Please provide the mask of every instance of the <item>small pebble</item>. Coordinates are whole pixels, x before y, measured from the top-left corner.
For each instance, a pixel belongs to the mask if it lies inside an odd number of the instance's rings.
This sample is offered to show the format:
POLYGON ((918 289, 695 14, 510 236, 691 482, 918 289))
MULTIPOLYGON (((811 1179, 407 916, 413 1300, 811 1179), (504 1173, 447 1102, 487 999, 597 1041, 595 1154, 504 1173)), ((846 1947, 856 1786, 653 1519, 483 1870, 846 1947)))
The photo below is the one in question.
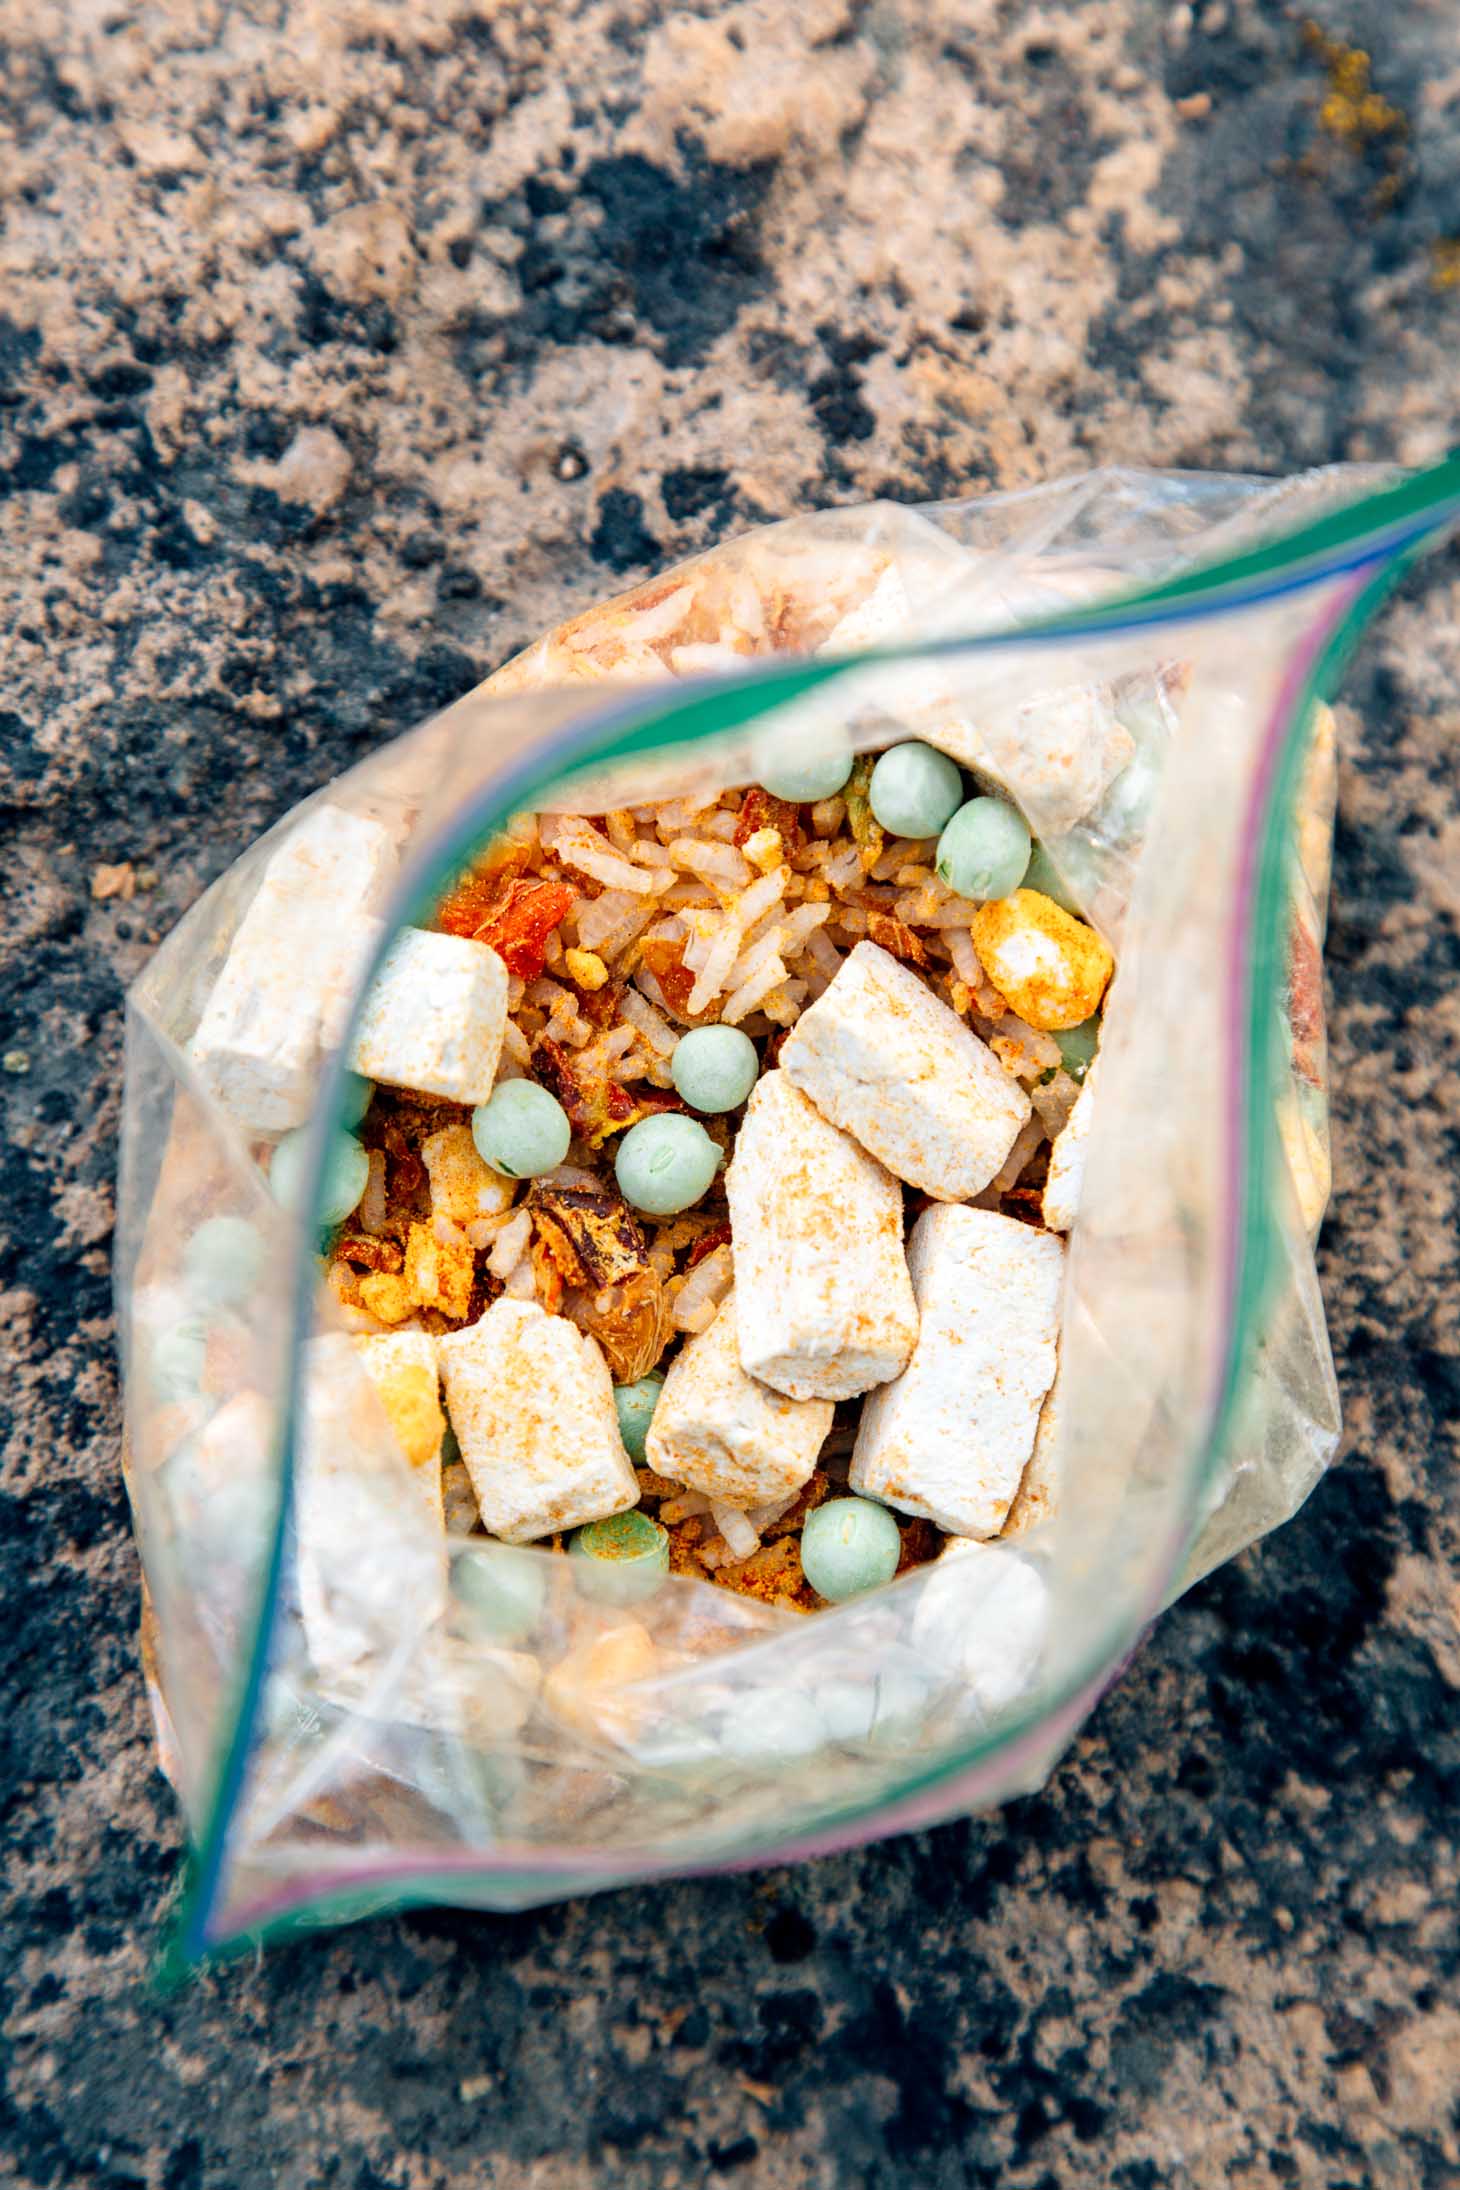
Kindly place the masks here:
POLYGON ((803 1570, 810 1585, 828 1602, 839 1602, 892 1580, 900 1558, 900 1536, 896 1521, 886 1507, 854 1496, 827 1501, 807 1514, 800 1545, 803 1570))
POLYGON ((696 1121, 681 1114, 667 1113, 642 1119, 623 1135, 615 1158, 615 1175, 621 1192, 632 1206, 658 1218, 676 1214, 698 1202, 712 1184, 722 1159, 719 1147, 696 1121))
POLYGON ((565 1161, 571 1138, 571 1124, 562 1106, 548 1090, 529 1080, 507 1080, 496 1087, 487 1101, 474 1107, 470 1127, 478 1153, 490 1168, 510 1179, 535 1177, 565 1161))
POLYGON ((962 776, 956 763, 946 755, 921 741, 908 741, 884 751, 873 768, 868 789, 869 804, 875 821, 892 836, 917 840, 939 835, 963 800, 962 776))
POLYGON ((621 1439, 631 1459, 637 1464, 644 1465, 647 1434, 664 1385, 665 1377, 655 1371, 632 1383, 614 1387, 614 1400, 621 1439))
POLYGON ((570 1540, 570 1554, 582 1563, 579 1573, 580 1586, 596 1601, 622 1606, 642 1601, 656 1591, 669 1570, 669 1539, 667 1531, 643 1512, 633 1509, 580 1527, 570 1540))
MULTIPOLYGON (((360 1142, 345 1132, 332 1134, 325 1164, 318 1218, 321 1225, 329 1228, 339 1223, 355 1209, 368 1183, 369 1159, 360 1142)), ((305 1126, 286 1134, 275 1149, 269 1167, 270 1186, 276 1200, 283 1207, 297 1212, 301 1198, 310 1128, 305 1126)))
POLYGON ((695 1110, 709 1114, 720 1114, 735 1109, 747 1099, 759 1075, 759 1058, 753 1042, 738 1027, 715 1025, 689 1031, 678 1042, 671 1059, 671 1074, 676 1091, 695 1110))
POLYGON ((1022 815, 1007 802, 983 795, 961 806, 944 828, 937 847, 936 866, 941 880, 959 896, 981 901, 1002 898, 1019 886, 1029 864, 1031 835, 1022 815))

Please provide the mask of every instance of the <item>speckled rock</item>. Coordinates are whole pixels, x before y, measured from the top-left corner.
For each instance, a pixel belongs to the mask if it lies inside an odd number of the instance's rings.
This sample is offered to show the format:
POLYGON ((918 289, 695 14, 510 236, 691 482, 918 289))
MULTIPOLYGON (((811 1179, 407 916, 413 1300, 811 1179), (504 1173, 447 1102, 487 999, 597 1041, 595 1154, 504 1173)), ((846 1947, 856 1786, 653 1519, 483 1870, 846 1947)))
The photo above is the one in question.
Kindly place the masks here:
POLYGON ((5 1128, 3 1594, 0 2174, 19 2185, 131 2190, 586 2190, 586 2185, 1193 2190, 1440 2190, 1458 2175, 1456 1418, 1460 1416, 1455 1187, 1460 1144, 1459 564, 1443 555, 1398 600, 1350 677, 1332 936, 1338 1194, 1322 1257, 1349 1423, 1343 1462, 1292 1526, 1200 1587, 1164 1621, 1043 1794, 986 1819, 788 1872, 638 1890, 510 1920, 415 1915, 234 1965, 159 1999, 147 1971, 179 1863, 179 1817, 154 1767, 135 1646, 137 1575, 120 1484, 108 1276, 123 987, 176 916, 263 825, 366 748, 463 690, 529 635, 620 580, 741 525, 812 503, 937 496, 1109 460, 1284 470, 1325 458, 1434 456, 1460 413, 1460 39, 1453 10, 1416 4, 965 0, 438 0, 103 6, 0 0, 0 792, 8 828, 0 1037, 5 1128), (1301 21, 1373 53, 1373 99, 1343 57, 1301 21))

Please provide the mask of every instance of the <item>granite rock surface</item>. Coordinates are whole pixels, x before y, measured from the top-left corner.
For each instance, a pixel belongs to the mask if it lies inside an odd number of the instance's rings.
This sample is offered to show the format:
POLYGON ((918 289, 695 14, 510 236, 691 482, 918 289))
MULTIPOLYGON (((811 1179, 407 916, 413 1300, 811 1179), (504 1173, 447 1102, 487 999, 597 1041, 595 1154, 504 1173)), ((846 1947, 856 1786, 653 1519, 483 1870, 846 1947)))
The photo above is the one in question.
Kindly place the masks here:
POLYGON ((1460 407, 1460 14, 1416 0, 1273 1, 553 0, 0 2, 0 789, 6 827, 0 1028, 4 1127, 0 1785, 6 1950, 0 1961, 0 2180, 114 2190, 583 2190, 583 2185, 1195 2190, 1441 2190, 1460 2175, 1456 1185, 1460 1148, 1460 561, 1444 552, 1404 588, 1350 676, 1331 946, 1338 1195, 1321 1256, 1348 1417, 1342 1462, 1293 1525, 1200 1587, 1165 1619, 1042 1794, 992 1817, 766 1876, 680 1883, 504 1920, 419 1914, 277 1951, 159 1997, 148 1968, 179 1868, 179 1817, 154 1764, 135 1647, 137 1576, 121 1485, 108 1275, 124 988, 163 931, 262 826, 366 749, 465 689, 543 624, 729 529, 813 504, 936 497, 1112 461, 1281 471, 1343 457, 1422 461, 1443 451, 1460 407))

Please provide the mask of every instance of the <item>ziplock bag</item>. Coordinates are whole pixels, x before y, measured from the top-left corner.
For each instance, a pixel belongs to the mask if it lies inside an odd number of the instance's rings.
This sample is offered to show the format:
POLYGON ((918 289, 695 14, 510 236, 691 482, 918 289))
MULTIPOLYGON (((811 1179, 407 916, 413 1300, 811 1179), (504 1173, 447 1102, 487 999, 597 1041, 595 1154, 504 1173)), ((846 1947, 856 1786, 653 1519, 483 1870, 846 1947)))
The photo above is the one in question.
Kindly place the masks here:
POLYGON ((186 1807, 196 1849, 173 1950, 178 1963, 258 1936, 424 1902, 511 1909, 651 1875, 783 1861, 983 1808, 1037 1786, 1153 1615, 1191 1580, 1295 1511, 1334 1453, 1339 1409, 1311 1250, 1329 1186, 1320 958, 1333 788, 1331 693, 1356 636, 1397 573, 1460 509, 1460 465, 1393 483, 1343 469, 1287 481, 1110 471, 980 500, 831 511, 748 533, 562 628, 435 719, 394 741, 289 816, 205 894, 160 950, 130 997, 116 1286, 127 1390, 126 1470, 145 1576, 144 1651, 163 1762, 186 1807), (1055 1425, 1042 1498, 1018 1537, 951 1547, 883 1589, 810 1616, 677 1574, 629 1611, 583 1583, 583 1561, 442 1530, 356 1354, 318 1260, 328 1137, 355 1098, 342 1057, 393 936, 421 920, 514 813, 594 814, 750 782, 833 732, 861 751, 925 737, 1022 807, 1056 886, 1115 951, 1079 1213, 1069 1244, 1055 1425), (283 950, 233 952, 266 875, 292 911, 283 950), (271 1199, 265 1166, 283 1131, 309 1124, 296 1215, 271 1199), (229 1015, 241 1064, 231 1082, 206 1069, 208 1013, 229 1015))

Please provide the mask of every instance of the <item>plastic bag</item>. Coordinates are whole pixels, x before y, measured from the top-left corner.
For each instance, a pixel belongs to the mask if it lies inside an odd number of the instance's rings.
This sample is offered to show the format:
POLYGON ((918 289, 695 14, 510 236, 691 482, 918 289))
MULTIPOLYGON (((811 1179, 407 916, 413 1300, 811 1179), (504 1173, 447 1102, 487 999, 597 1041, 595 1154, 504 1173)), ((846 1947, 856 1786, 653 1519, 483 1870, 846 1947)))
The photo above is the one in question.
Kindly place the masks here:
POLYGON ((424 1901, 511 1909, 652 1874, 781 1861, 981 1808, 1036 1786, 1164 1601, 1299 1506, 1335 1450, 1338 1402, 1311 1251, 1328 1188, 1320 957, 1334 758, 1325 697, 1384 588, 1460 506, 1460 474, 1454 465, 1395 485, 1341 470, 1287 482, 1113 472, 918 511, 883 504, 794 520, 734 540, 566 627, 294 812, 208 892, 161 949, 131 995, 117 1282, 127 1388, 126 1469, 145 1575, 144 1652, 164 1763, 186 1806, 197 1852, 173 1951, 183 1962, 243 1939, 424 1901), (961 1543, 871 1596, 807 1616, 678 1576, 630 1608, 584 1585, 581 1561, 442 1532, 319 1278, 318 1225, 327 1134, 351 1098, 341 1048, 395 932, 426 909, 514 811, 594 812, 755 779, 768 754, 806 753, 834 731, 863 749, 921 734, 1018 800, 1064 891, 1116 950, 1078 1220, 1070 1243, 1055 1425, 1041 1490, 1015 1539, 961 1543), (262 1165, 282 1131, 311 1122, 300 1217, 275 1205, 262 1165), (199 1027, 227 1023, 232 1079, 208 1070, 199 1027))

